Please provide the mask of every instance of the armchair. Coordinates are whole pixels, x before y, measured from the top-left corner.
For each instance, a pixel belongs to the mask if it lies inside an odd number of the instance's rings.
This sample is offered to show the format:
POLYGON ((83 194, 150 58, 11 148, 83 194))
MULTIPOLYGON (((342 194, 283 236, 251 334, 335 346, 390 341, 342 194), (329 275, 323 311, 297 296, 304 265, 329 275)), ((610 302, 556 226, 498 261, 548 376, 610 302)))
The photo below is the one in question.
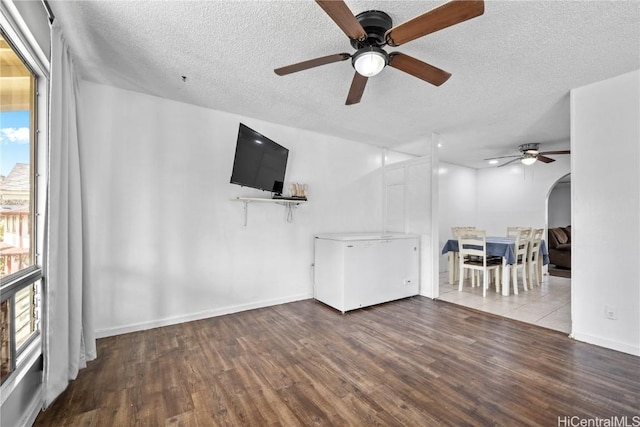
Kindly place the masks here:
POLYGON ((562 268, 571 269, 571 226, 563 227, 549 228, 548 233, 548 247, 550 263, 562 268))

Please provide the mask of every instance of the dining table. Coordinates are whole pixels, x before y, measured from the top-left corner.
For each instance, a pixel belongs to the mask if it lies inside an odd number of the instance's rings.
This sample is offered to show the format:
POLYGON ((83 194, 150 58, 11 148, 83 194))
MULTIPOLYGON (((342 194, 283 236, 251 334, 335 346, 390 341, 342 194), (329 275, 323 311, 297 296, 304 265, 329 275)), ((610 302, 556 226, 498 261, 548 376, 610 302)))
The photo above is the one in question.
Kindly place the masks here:
MULTIPOLYGON (((502 258, 502 265, 503 269, 502 276, 502 295, 508 296, 510 292, 510 265, 515 264, 515 238, 511 237, 493 236, 486 236, 486 246, 487 256, 498 256, 502 258)), ((448 264, 449 272, 449 284, 454 284, 458 273, 455 260, 458 256, 459 246, 457 239, 449 239, 444 246, 441 253, 444 254, 450 253, 448 264)), ((541 239, 540 250, 541 259, 544 262, 536 264, 539 271, 539 277, 542 277, 542 267, 549 264, 548 250, 545 241, 541 239)))

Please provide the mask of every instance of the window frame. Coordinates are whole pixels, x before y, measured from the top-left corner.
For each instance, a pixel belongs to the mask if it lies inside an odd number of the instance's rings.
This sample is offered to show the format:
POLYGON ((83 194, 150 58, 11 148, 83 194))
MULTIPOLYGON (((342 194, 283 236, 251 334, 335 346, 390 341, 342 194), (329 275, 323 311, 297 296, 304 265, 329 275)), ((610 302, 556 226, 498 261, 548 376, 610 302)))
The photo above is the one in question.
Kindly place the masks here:
MULTIPOLYGON (((39 325, 37 329, 21 344, 17 346, 16 337, 16 294, 22 290, 35 285, 35 297, 38 301, 42 292, 42 269, 36 266, 33 266, 19 272, 25 274, 8 281, 2 285, 1 303, 7 302, 9 306, 9 310, 11 322, 10 327, 10 354, 9 373, 6 378, 2 379, 2 402, 4 402, 4 395, 7 394, 4 387, 5 383, 10 383, 10 380, 16 373, 23 364, 24 360, 33 356, 31 353, 36 352, 36 346, 39 350, 41 346, 42 325, 41 304, 35 301, 35 311, 34 316, 39 325)), ((36 355, 39 356, 42 351, 38 351, 36 355)))
MULTIPOLYGON (((45 327, 42 310, 42 302, 44 295, 45 271, 45 227, 47 195, 48 160, 49 84, 49 61, 13 3, 2 1, 0 5, 0 25, 7 40, 34 76, 33 105, 30 121, 32 147, 30 160, 31 190, 33 196, 30 205, 31 238, 33 254, 32 266, 0 279, 1 301, 10 300, 11 316, 15 314, 15 295, 18 291, 34 284, 36 288, 36 316, 39 320, 39 332, 31 335, 19 348, 15 348, 15 334, 12 335, 12 351, 15 355, 12 361, 13 369, 0 386, 0 404, 4 404, 11 394, 18 386, 26 374, 42 356, 42 337, 45 327)), ((15 319, 13 319, 11 328, 15 328, 15 319)))

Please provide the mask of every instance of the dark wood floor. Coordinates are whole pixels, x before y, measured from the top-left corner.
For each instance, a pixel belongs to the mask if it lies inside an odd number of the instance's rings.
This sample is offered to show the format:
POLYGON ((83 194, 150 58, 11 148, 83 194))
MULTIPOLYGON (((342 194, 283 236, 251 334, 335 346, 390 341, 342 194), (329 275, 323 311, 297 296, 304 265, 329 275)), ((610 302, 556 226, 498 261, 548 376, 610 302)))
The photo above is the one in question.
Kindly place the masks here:
POLYGON ((565 334, 421 297, 417 297, 342 314, 312 300, 292 303, 98 340, 98 355, 49 409, 38 416, 36 426, 87 425, 196 425, 200 426, 233 425, 281 426, 312 425, 358 426, 363 425, 406 426, 452 425, 558 426, 558 417, 602 418, 640 415, 640 358, 571 340, 565 334))

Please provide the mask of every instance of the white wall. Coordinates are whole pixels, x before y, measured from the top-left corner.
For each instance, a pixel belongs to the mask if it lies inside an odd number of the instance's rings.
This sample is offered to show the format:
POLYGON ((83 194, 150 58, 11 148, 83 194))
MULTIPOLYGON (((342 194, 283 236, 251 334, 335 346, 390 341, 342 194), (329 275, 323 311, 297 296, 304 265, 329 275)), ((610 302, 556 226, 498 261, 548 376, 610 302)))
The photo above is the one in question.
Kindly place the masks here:
POLYGON ((640 355, 640 114, 640 70, 624 75, 572 90, 571 95, 571 129, 573 168, 572 175, 573 207, 572 230, 572 304, 573 338, 633 354, 640 355), (611 320, 606 317, 605 306, 613 307, 617 319, 611 320))
MULTIPOLYGON (((451 227, 458 226, 475 226, 477 222, 477 211, 476 190, 477 170, 444 162, 440 162, 438 174, 439 182, 439 245, 440 251, 451 236, 451 227)), ((447 255, 440 255, 439 271, 448 271, 447 255)))
POLYGON ((546 203, 549 192, 557 180, 570 172, 570 156, 558 155, 555 162, 546 164, 538 162, 530 166, 516 164, 498 168, 489 168, 477 170, 477 199, 478 213, 476 226, 485 229, 489 235, 505 235, 507 226, 521 226, 537 228, 544 228, 546 223, 547 211, 546 203))
POLYGON ((382 197, 381 150, 370 146, 92 83, 83 82, 81 87, 83 104, 81 161, 87 218, 88 277, 95 294, 95 316, 98 337, 257 307, 312 297, 313 235, 320 232, 379 231, 382 225, 382 197), (269 203, 249 204, 248 227, 243 227, 243 203, 230 200, 238 196, 270 197, 268 193, 229 184, 240 120, 290 150, 285 186, 291 181, 309 184, 309 203, 296 209, 293 223, 286 223, 285 207, 269 203))
POLYGON ((559 182, 551 191, 548 198, 548 228, 559 227, 565 227, 571 224, 571 182, 559 182))
POLYGON ((438 177, 433 172, 436 160, 431 154, 432 148, 437 142, 432 142, 431 146, 427 148, 429 154, 424 156, 386 166, 384 170, 384 206, 383 231, 388 232, 396 232, 416 234, 420 237, 420 294, 432 298, 437 296, 438 286, 436 262, 438 257, 433 254, 438 248, 434 245, 435 241, 432 237, 434 228, 434 207, 437 203, 437 182, 432 182, 438 177))

